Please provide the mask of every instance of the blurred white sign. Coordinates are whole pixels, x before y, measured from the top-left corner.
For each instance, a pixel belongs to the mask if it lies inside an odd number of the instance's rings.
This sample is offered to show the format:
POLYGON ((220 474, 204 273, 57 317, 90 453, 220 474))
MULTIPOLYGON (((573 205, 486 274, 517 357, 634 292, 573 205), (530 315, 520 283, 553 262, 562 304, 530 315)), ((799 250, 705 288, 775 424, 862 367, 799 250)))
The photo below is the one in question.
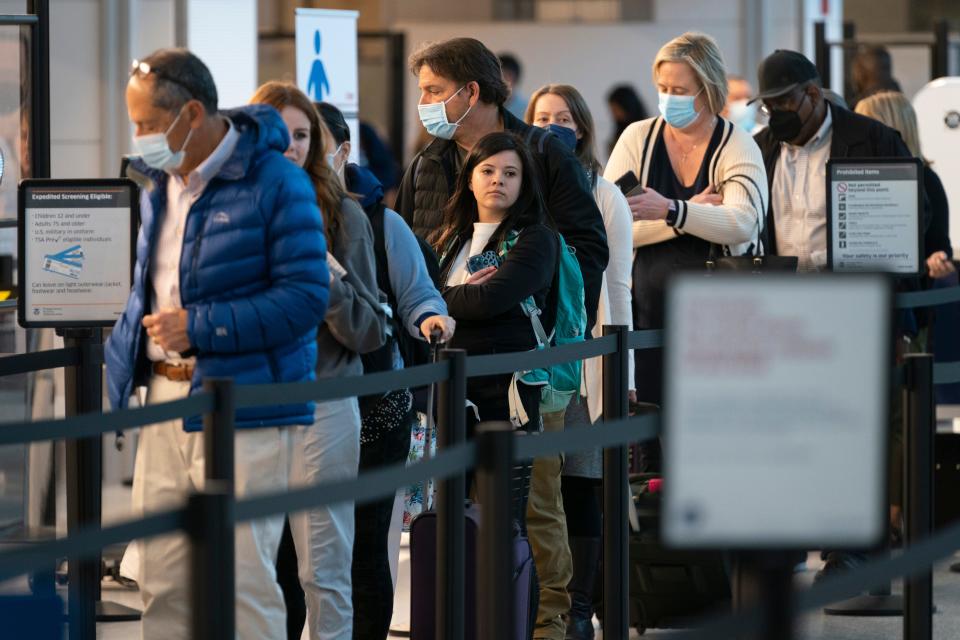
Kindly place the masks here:
POLYGON ((891 290, 883 276, 866 275, 774 276, 679 276, 668 290, 665 399, 665 510, 662 530, 668 544, 685 547, 762 548, 866 547, 878 541, 885 530, 889 385, 891 361, 891 290))

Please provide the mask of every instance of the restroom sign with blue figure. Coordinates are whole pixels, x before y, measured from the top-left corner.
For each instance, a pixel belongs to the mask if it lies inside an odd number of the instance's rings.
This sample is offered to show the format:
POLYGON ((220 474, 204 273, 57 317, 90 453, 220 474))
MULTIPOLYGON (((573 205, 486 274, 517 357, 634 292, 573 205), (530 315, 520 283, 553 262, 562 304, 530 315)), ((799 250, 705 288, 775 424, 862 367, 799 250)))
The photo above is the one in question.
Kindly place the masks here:
POLYGON ((359 108, 358 83, 358 60, 357 27, 358 12, 318 9, 297 8, 296 13, 296 72, 297 84, 312 100, 329 102, 348 115, 357 113, 359 108))
POLYGON ((58 253, 45 255, 43 259, 43 270, 64 276, 74 279, 79 279, 83 267, 84 255, 83 248, 79 245, 75 245, 67 249, 58 253))

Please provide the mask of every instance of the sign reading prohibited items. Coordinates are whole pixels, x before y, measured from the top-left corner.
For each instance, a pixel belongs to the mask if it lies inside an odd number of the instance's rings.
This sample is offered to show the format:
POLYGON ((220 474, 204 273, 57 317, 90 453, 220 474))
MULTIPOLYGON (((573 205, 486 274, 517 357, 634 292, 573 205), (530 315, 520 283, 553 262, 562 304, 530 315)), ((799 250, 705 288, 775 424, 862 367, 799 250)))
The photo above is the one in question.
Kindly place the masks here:
POLYGON ((20 185, 18 197, 19 231, 18 271, 19 291, 18 320, 22 327, 82 327, 111 326, 123 312, 131 288, 138 203, 136 184, 124 179, 91 180, 25 180, 20 185))
POLYGON ((922 165, 920 159, 904 158, 886 159, 831 159, 827 164, 828 266, 835 272, 873 272, 910 275, 919 273, 924 262, 921 227, 922 195, 920 184, 922 177, 922 165))

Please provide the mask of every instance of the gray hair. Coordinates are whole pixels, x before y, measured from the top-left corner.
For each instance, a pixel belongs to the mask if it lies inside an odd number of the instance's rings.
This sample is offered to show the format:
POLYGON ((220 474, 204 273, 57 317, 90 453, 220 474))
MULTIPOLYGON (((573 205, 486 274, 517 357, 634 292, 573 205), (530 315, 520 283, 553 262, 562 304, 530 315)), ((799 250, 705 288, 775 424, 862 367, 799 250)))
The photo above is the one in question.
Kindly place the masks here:
POLYGON ((218 108, 218 98, 216 86, 209 70, 201 60, 187 49, 179 48, 157 50, 135 65, 131 74, 153 77, 154 81, 152 100, 155 107, 169 111, 180 110, 189 100, 199 100, 209 116, 215 114, 218 108))

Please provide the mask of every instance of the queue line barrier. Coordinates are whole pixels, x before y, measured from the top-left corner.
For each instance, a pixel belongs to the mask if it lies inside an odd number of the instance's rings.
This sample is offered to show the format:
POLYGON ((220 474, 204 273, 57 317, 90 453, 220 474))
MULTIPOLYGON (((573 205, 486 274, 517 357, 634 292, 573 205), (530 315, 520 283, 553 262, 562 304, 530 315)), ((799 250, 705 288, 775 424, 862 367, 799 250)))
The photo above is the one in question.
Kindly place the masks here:
MULTIPOLYGON (((431 478, 442 480, 437 493, 438 529, 456 533, 458 520, 462 531, 462 501, 443 501, 444 493, 463 485, 462 476, 469 467, 478 467, 478 483, 484 504, 495 505, 505 502, 489 489, 504 486, 504 472, 516 460, 595 447, 605 447, 604 579, 605 587, 605 622, 609 634, 626 636, 629 623, 626 574, 627 506, 626 444, 659 436, 659 415, 626 418, 626 366, 629 349, 659 348, 663 343, 662 331, 628 331, 623 327, 605 327, 605 336, 585 343, 528 352, 467 358, 463 352, 445 350, 440 362, 399 371, 306 383, 243 386, 243 398, 235 398, 232 380, 204 380, 204 390, 186 399, 141 408, 36 422, 0 423, 0 445, 85 437, 203 414, 208 451, 215 452, 207 466, 207 487, 191 498, 186 507, 103 528, 88 526, 60 540, 27 544, 0 554, 0 581, 44 567, 65 556, 74 559, 96 554, 106 545, 184 529, 193 541, 192 576, 195 601, 194 637, 233 638, 234 602, 221 593, 234 593, 232 545, 234 523, 346 500, 362 502, 392 494, 397 488, 431 478), (436 457, 413 465, 378 468, 353 479, 236 501, 232 492, 233 414, 237 407, 331 399, 385 392, 400 387, 440 383, 439 429, 443 448, 436 457), (598 356, 604 357, 604 423, 602 427, 522 438, 509 437, 502 425, 482 425, 474 442, 467 442, 458 431, 453 407, 463 407, 466 377, 509 372, 598 356)), ((794 597, 798 611, 808 610, 898 576, 912 575, 960 548, 960 528, 955 527, 910 547, 901 557, 880 560, 794 597)), ((493 559, 510 549, 509 528, 502 515, 486 518, 479 549, 492 560, 478 562, 485 587, 478 591, 480 613, 501 614, 504 604, 491 596, 511 587, 493 559)), ((462 630, 463 584, 449 584, 465 572, 446 570, 444 563, 464 541, 438 535, 438 600, 443 599, 441 637, 458 637, 456 617, 462 630)), ((78 364, 80 349, 70 348, 0 358, 0 376, 78 364)), ((682 637, 726 637, 729 628, 745 633, 760 623, 759 608, 710 622, 682 637)), ((897 307, 912 308, 960 301, 960 288, 898 295, 897 307)), ((480 616, 489 622, 481 638, 505 637, 511 616, 480 616)), ((960 363, 939 363, 934 377, 937 384, 960 382, 960 363)), ((82 627, 71 616, 71 631, 82 627)))

